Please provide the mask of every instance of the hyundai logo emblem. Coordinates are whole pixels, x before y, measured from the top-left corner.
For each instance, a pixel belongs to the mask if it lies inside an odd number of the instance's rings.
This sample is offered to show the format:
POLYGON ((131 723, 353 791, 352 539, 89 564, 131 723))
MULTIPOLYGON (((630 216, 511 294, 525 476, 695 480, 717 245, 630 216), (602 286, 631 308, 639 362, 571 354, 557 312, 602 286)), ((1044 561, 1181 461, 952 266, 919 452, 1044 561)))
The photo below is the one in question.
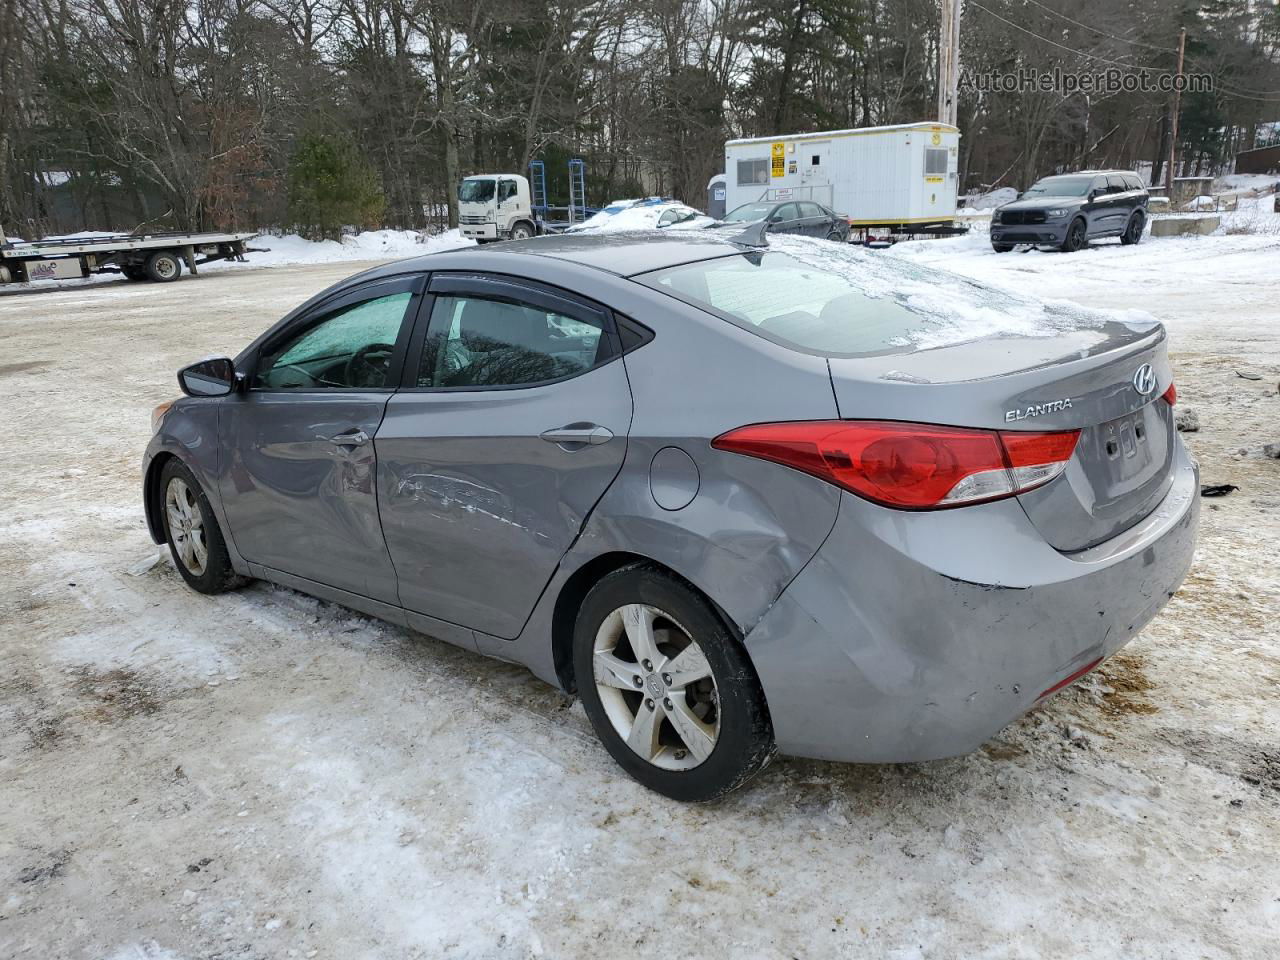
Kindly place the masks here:
POLYGON ((1146 396, 1152 393, 1156 387, 1156 377, 1151 364, 1144 364, 1137 369, 1132 379, 1132 384, 1135 390, 1142 396, 1146 396))

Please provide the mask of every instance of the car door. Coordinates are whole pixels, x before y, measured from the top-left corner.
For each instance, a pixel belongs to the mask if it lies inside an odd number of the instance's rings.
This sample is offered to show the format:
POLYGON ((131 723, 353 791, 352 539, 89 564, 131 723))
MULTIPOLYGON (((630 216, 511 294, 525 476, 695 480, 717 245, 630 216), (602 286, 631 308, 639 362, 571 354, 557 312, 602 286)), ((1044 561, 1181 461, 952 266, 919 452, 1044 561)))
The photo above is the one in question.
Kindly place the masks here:
POLYGON ((779 233, 799 233, 803 231, 797 204, 793 203, 785 203, 776 208, 769 217, 770 232, 779 233))
POLYGON ((1099 176, 1094 179, 1091 189, 1091 198, 1085 205, 1088 223, 1088 234, 1095 237, 1111 231, 1115 213, 1115 197, 1106 176, 1099 176))
POLYGON ((1121 174, 1109 174, 1108 181, 1111 194, 1112 214, 1109 220, 1109 229, 1119 233, 1123 232, 1127 226, 1129 217, 1137 205, 1138 193, 1134 190, 1129 178, 1121 174))
POLYGON ((804 225, 804 232, 808 235, 825 239, 831 228, 831 220, 824 209, 815 202, 801 202, 798 204, 804 225))
POLYGON ((407 610, 506 639, 515 638, 588 515, 622 468, 633 405, 613 318, 608 311, 569 294, 531 282, 483 275, 436 274, 432 277, 400 391, 389 403, 376 439, 382 527, 398 576, 400 602, 407 610))
POLYGON ((396 603, 396 578, 379 525, 373 438, 396 386, 425 277, 418 275, 366 283, 323 302, 261 345, 250 362, 247 389, 229 398, 219 417, 220 444, 228 463, 222 474, 222 497, 235 546, 248 561, 382 602, 396 603))

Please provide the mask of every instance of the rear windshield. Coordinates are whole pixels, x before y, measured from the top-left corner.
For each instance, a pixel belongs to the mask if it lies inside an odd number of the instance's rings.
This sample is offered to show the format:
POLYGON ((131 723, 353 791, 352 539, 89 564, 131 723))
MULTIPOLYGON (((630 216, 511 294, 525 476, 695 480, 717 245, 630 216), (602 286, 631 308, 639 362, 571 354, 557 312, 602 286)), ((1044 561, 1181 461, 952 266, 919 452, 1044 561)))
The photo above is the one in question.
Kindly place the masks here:
POLYGON ((1099 312, 1064 302, 1047 303, 1033 297, 997 289, 915 261, 931 255, 932 242, 920 244, 921 250, 901 256, 811 238, 770 234, 767 248, 662 269, 636 276, 632 279, 706 311, 766 339, 800 352, 830 357, 853 357, 900 354, 993 337, 1052 337, 1100 324, 1107 318, 1099 312))
POLYGON ((775 342, 805 352, 826 355, 858 355, 901 349, 930 321, 889 296, 871 296, 856 286, 852 279, 780 252, 764 252, 697 262, 656 271, 636 279, 658 290, 702 308, 775 342))

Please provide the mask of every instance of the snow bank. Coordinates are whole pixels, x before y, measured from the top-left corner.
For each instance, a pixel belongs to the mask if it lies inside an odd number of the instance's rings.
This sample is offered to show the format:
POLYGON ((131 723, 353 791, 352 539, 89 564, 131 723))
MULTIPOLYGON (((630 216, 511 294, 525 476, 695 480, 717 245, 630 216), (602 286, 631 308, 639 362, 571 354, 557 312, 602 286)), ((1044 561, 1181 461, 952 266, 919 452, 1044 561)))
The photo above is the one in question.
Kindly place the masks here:
POLYGON ((1011 187, 1002 187, 985 193, 973 195, 965 198, 965 206, 977 211, 990 210, 1017 199, 1018 191, 1011 187))
MULTIPOLYGON (((268 248, 269 252, 247 254, 249 264, 259 266, 333 262, 351 260, 393 259, 423 255, 475 244, 473 240, 462 238, 456 229, 437 235, 427 235, 409 230, 388 230, 366 231, 346 237, 341 241, 308 241, 296 234, 276 236, 262 234, 249 241, 249 247, 268 248)), ((200 267, 204 270, 219 266, 238 266, 232 262, 220 261, 200 267)))

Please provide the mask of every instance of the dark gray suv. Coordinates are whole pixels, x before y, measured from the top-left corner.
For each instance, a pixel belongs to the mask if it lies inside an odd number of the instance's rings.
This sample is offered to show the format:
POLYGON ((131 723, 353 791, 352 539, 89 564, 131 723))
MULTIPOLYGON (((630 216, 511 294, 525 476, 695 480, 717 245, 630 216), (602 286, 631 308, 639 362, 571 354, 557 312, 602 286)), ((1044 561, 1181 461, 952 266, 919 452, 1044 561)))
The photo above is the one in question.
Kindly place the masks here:
POLYGON ((1073 252, 1085 246, 1093 239, 1118 236, 1124 245, 1140 242, 1147 219, 1148 193, 1140 177, 1130 171, 1083 171, 1078 173, 1047 177, 1038 181, 1015 201, 1002 206, 993 211, 990 232, 991 243, 995 252, 1007 252, 1019 243, 1056 247, 1065 252, 1073 252))

